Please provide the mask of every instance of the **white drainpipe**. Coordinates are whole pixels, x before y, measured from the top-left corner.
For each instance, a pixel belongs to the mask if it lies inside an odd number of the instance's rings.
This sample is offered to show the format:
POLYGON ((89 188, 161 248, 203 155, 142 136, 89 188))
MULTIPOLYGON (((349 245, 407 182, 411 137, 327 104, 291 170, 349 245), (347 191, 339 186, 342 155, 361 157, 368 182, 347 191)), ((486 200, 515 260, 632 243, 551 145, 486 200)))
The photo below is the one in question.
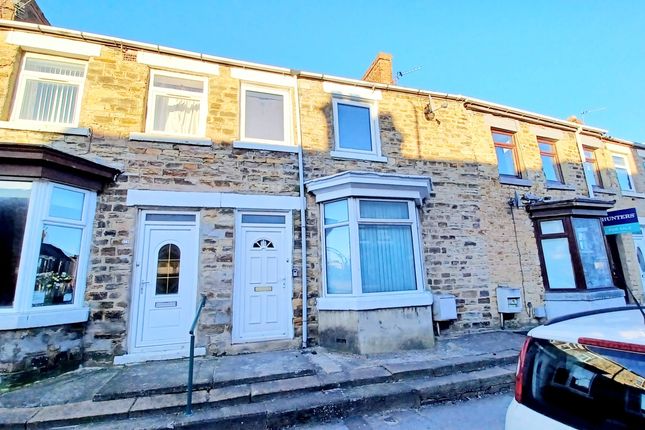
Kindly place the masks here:
POLYGON ((300 205, 301 239, 301 269, 302 291, 302 347, 307 348, 308 332, 307 320, 308 316, 307 307, 307 263, 306 259, 307 255, 306 240, 306 198, 304 182, 304 168, 302 138, 302 132, 300 118, 299 88, 298 83, 298 78, 299 72, 291 72, 295 79, 295 92, 296 120, 298 152, 299 183, 300 205))

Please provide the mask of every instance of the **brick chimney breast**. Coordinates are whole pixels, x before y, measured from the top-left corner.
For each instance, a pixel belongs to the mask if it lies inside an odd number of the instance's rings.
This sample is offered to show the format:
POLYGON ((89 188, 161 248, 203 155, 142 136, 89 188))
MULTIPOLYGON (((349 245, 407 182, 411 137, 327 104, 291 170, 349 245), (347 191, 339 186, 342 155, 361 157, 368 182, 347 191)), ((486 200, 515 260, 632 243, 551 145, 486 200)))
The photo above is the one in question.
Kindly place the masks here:
POLYGON ((385 84, 394 84, 392 68, 392 55, 380 51, 363 76, 361 80, 385 84))

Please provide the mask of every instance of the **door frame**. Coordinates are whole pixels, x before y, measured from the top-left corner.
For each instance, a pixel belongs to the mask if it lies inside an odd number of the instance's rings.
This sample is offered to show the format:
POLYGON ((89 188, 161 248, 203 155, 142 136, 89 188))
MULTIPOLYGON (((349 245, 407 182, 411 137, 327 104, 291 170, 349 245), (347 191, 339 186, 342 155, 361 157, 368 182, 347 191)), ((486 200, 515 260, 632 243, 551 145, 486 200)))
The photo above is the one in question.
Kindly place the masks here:
MULTIPOLYGON (((257 340, 239 339, 239 331, 242 325, 238 322, 242 317, 239 304, 242 298, 243 291, 237 286, 241 286, 243 265, 234 263, 234 272, 232 302, 231 308, 232 318, 231 340, 232 344, 238 344, 258 342, 266 342, 276 340, 288 340, 294 338, 293 280, 292 272, 293 264, 293 242, 294 238, 293 225, 293 215, 291 210, 235 210, 235 219, 234 262, 244 262, 245 254, 243 235, 242 215, 285 215, 285 222, 284 226, 277 224, 247 223, 243 226, 264 227, 276 229, 283 229, 284 233, 285 249, 288 262, 285 262, 287 295, 288 301, 288 321, 287 334, 284 336, 257 340)), ((303 306, 307 305, 303 301, 303 306)))
MULTIPOLYGON (((200 211, 192 211, 154 210, 147 210, 139 209, 135 229, 134 259, 132 269, 132 281, 130 287, 130 316, 128 324, 127 341, 128 354, 139 354, 149 352, 161 351, 168 352, 168 345, 143 347, 136 347, 136 339, 139 321, 141 317, 141 300, 140 287, 144 265, 143 265, 145 234, 145 226, 150 225, 177 226, 189 226, 194 227, 195 240, 198 246, 197 255, 197 261, 193 264, 197 265, 195 294, 190 303, 193 309, 196 307, 197 300, 197 296, 199 292, 199 262, 200 254, 199 250, 200 242, 199 228, 200 224, 200 211), (195 222, 183 222, 177 221, 173 222, 147 221, 145 216, 149 214, 195 215, 195 222)), ((186 345, 188 345, 188 332, 186 332, 187 340, 186 345)))

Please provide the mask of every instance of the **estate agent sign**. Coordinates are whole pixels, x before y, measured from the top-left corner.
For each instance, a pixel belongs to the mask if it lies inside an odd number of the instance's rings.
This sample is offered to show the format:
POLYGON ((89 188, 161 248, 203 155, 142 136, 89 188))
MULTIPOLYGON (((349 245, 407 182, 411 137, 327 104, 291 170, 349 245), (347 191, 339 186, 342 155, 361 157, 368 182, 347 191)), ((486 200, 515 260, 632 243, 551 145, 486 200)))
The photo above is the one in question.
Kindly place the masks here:
POLYGON ((634 233, 641 234, 641 229, 639 223, 638 216, 635 208, 628 208, 630 209, 625 209, 607 212, 607 216, 601 219, 605 236, 609 235, 625 233, 634 233))

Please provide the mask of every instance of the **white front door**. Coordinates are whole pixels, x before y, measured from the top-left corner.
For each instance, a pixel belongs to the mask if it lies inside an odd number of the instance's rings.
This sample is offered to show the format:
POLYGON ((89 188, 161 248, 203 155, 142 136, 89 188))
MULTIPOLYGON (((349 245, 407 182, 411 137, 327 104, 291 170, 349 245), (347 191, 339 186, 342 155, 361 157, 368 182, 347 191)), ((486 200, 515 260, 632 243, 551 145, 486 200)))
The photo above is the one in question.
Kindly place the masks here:
POLYGON ((236 243, 236 272, 234 292, 234 309, 233 342, 249 342, 293 338, 292 317, 292 293, 291 270, 292 241, 290 213, 268 214, 242 213, 237 216, 238 224, 236 243))
POLYGON ((186 348, 189 341, 189 331, 195 311, 197 286, 198 256, 198 244, 197 213, 171 213, 143 212, 139 236, 140 244, 137 261, 138 270, 133 289, 133 305, 136 311, 134 326, 135 334, 131 352, 159 351, 177 351, 186 348))

